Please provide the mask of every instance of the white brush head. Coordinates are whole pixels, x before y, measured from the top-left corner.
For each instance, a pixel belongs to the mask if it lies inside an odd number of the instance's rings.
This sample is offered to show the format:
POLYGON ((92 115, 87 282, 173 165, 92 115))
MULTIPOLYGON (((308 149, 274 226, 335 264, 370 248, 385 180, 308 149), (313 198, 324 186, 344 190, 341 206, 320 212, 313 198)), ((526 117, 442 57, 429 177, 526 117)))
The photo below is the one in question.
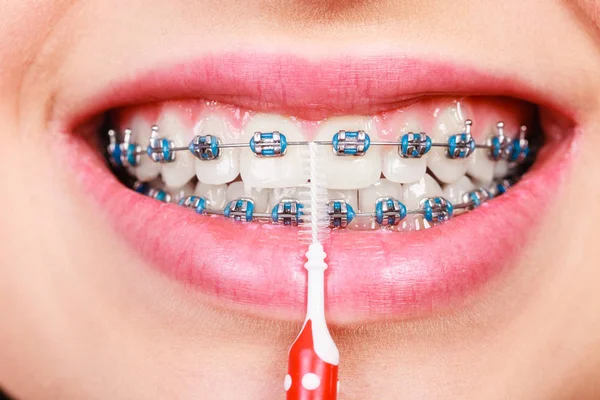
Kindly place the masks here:
POLYGON ((309 182, 301 187, 299 194, 299 200, 304 206, 304 210, 303 221, 300 225, 299 233, 300 239, 310 244, 320 244, 326 239, 330 232, 328 210, 328 199, 327 190, 324 185, 325 180, 324 177, 323 163, 319 161, 320 154, 324 149, 314 142, 310 142, 307 148, 307 153, 304 159, 304 169, 305 173, 309 178, 309 182))

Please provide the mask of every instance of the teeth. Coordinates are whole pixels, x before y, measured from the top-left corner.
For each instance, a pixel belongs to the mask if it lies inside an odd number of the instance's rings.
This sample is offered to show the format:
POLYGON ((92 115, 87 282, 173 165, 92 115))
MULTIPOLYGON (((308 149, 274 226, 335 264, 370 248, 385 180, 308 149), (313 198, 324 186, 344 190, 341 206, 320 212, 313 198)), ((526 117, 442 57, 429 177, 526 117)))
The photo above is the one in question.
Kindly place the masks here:
POLYGON ((376 201, 380 198, 385 197, 391 197, 399 201, 403 201, 402 185, 385 179, 380 179, 378 182, 368 188, 359 190, 359 208, 361 212, 374 212, 375 210, 376 201))
POLYGON ((253 200, 255 204, 255 212, 260 213, 268 212, 268 208, 269 194, 270 190, 253 188, 245 182, 240 181, 231 183, 228 187, 226 197, 227 202, 241 198, 249 198, 253 200))
MULTIPOLYGON (((482 183, 487 186, 494 180, 494 171, 496 167, 496 162, 491 159, 489 155, 490 151, 482 149, 477 149, 474 153, 469 156, 467 171, 470 176, 475 180, 482 183)), ((493 128, 488 128, 485 132, 493 132, 493 128)))
MULTIPOLYGON (((184 186, 195 174, 195 157, 188 151, 177 151, 174 162, 162 164, 162 168, 161 172, 162 178, 168 188, 178 188, 184 186)), ((173 141, 175 147, 187 147, 192 137, 190 130, 185 128, 174 114, 168 112, 164 112, 158 124, 160 137, 165 137, 173 141)))
POLYGON ((494 172, 496 168, 496 162, 490 159, 487 150, 477 149, 473 154, 469 156, 468 163, 468 167, 467 171, 470 176, 474 179, 485 184, 489 184, 493 181, 494 177, 494 172))
MULTIPOLYGON (((428 167, 439 180, 445 183, 453 183, 466 174, 469 160, 467 159, 451 159, 446 156, 446 148, 440 147, 433 147, 428 154, 428 167)), ((447 143, 450 136, 465 132, 465 119, 462 103, 458 102, 451 106, 442 110, 437 118, 431 134, 432 141, 438 143, 447 143)))
POLYGON ((168 190, 172 196, 172 202, 177 203, 182 199, 189 196, 193 195, 193 194, 195 190, 195 185, 190 182, 184 186, 180 188, 172 190, 168 190))
MULTIPOLYGON (((256 188, 278 188, 299 186, 308 180, 303 163, 302 146, 288 146, 286 154, 281 157, 258 157, 248 148, 242 149, 240 159, 241 165, 240 170, 243 181, 256 188)), ((285 135, 288 142, 304 140, 303 135, 298 128, 290 119, 275 115, 257 114, 249 121, 244 130, 243 139, 247 143, 256 132, 270 132, 277 131, 285 135)))
MULTIPOLYGON (((377 182, 381 175, 381 155, 378 146, 371 146, 364 156, 338 156, 333 153, 330 146, 319 146, 318 162, 323 165, 324 185, 329 189, 356 189, 365 188, 377 182)), ((373 141, 377 136, 373 124, 368 117, 335 117, 324 122, 319 128, 315 139, 331 141, 335 134, 341 130, 352 131, 363 130, 369 134, 373 141)))
POLYGON ((494 171, 494 178, 503 178, 507 176, 509 172, 510 167, 508 161, 504 160, 499 160, 496 164, 494 171))
MULTIPOLYGON (((400 156, 398 150, 398 146, 386 146, 383 151, 382 172, 386 178, 393 182, 402 183, 412 183, 419 180, 425 175, 427 167, 427 154, 419 158, 405 158, 400 156)), ((422 131, 422 128, 417 121, 412 120, 407 122, 396 139, 399 140, 402 135, 411 132, 417 133, 422 131)))
MULTIPOLYGON (((152 160, 143 153, 140 157, 140 162, 138 166, 132 169, 136 177, 139 181, 146 182, 153 180, 159 176, 161 169, 161 165, 152 161, 152 160)), ((145 151, 150 139, 151 131, 151 124, 146 121, 145 119, 140 116, 136 116, 133 120, 131 125, 132 133, 132 142, 139 144, 144 151, 145 151)))
POLYGON ((273 189, 270 194, 269 199, 269 205, 268 207, 270 211, 284 199, 289 199, 300 200, 299 198, 300 190, 307 190, 295 187, 291 188, 283 188, 273 189))
POLYGON ((443 189, 444 197, 448 200, 453 204, 457 204, 462 203, 462 196, 466 193, 477 188, 468 177, 464 176, 456 182, 452 184, 445 185, 443 189))
MULTIPOLYGON (((338 200, 343 200, 352 207, 355 212, 358 212, 358 190, 348 190, 328 189, 327 192, 327 197, 329 201, 338 200)), ((348 227, 355 230, 360 229, 369 229, 367 225, 369 225, 371 221, 370 220, 364 221, 358 218, 354 218, 354 220, 348 224, 348 227)))
MULTIPOLYGON (((422 179, 415 183, 403 185, 403 202, 409 211, 419 209, 420 205, 420 200, 427 197, 436 197, 443 196, 443 192, 440 186, 434 178, 427 173, 422 179)), ((424 219, 422 215, 409 215, 402 223, 399 229, 405 231, 426 229, 430 227, 430 224, 424 219)))
POLYGON ((329 200, 343 200, 347 203, 351 205, 355 211, 358 210, 358 190, 346 190, 330 189, 326 191, 329 200))
POLYGON ((212 209, 223 209, 227 202, 227 195, 228 187, 226 184, 216 185, 212 185, 199 182, 196 186, 195 190, 195 194, 199 196, 204 198, 208 203, 208 207, 212 209))
MULTIPOLYGON (((221 153, 218 159, 209 161, 195 160, 195 169, 197 177, 200 182, 212 185, 218 185, 230 182, 236 179, 240 171, 240 149, 229 148, 227 149, 221 149, 221 153)), ((199 131, 199 135, 211 135, 219 138, 223 144, 237 142, 232 131, 225 120, 215 115, 209 115, 203 118, 199 131)))
POLYGON ((426 174, 422 179, 415 183, 403 185, 403 202, 408 210, 413 210, 418 209, 420 200, 427 197, 436 197, 443 196, 443 192, 442 189, 435 179, 428 174, 426 174))

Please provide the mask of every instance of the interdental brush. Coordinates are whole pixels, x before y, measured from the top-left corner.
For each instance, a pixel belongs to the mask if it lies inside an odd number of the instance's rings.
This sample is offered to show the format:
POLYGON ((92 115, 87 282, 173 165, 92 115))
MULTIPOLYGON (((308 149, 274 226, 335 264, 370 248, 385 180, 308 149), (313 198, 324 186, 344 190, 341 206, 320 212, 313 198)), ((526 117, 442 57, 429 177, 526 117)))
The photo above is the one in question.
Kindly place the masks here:
POLYGON ((338 374, 339 352, 329 332, 325 317, 325 304, 324 273, 327 268, 325 261, 326 255, 322 243, 329 233, 330 220, 327 208, 327 191, 322 185, 323 179, 316 161, 318 144, 312 142, 308 145, 310 169, 310 193, 307 189, 303 194, 310 196, 304 203, 309 207, 305 207, 300 239, 307 239, 310 243, 306 256, 307 260, 304 266, 308 274, 306 319, 300 333, 289 350, 288 373, 285 378, 284 384, 288 400, 336 400, 339 388, 338 374))

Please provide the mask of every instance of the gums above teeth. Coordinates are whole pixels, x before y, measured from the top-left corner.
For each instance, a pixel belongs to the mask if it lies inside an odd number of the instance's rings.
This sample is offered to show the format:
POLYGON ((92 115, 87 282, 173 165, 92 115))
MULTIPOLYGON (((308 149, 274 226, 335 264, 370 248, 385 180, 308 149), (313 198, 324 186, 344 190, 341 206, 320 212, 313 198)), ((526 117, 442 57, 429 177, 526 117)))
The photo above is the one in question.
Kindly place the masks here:
MULTIPOLYGON (((382 227, 394 230, 410 230, 426 228, 445 222, 455 216, 479 207, 487 201, 504 193, 516 182, 523 164, 532 158, 524 124, 514 138, 505 134, 505 123, 495 123, 495 132, 477 143, 472 134, 473 122, 467 119, 451 128, 452 124, 441 125, 432 136, 423 131, 406 130, 392 140, 372 137, 370 123, 360 118, 337 117, 322 125, 313 140, 305 140, 290 120, 257 113, 253 124, 249 122, 244 135, 237 137, 220 132, 225 123, 213 119, 187 143, 167 129, 178 124, 163 118, 168 127, 146 124, 149 133, 122 128, 122 135, 113 129, 108 132, 108 159, 115 168, 126 168, 131 174, 139 177, 131 186, 137 192, 163 202, 178 204, 205 216, 221 216, 237 221, 296 226, 303 222, 303 205, 299 195, 308 178, 293 171, 302 168, 303 152, 311 141, 323 150, 321 157, 331 160, 347 160, 330 174, 328 210, 331 228, 371 229, 382 227), (155 179, 164 173, 151 165, 175 165, 184 156, 187 172, 190 157, 197 160, 195 168, 199 182, 194 189, 191 180, 191 171, 179 176, 171 171, 161 182, 155 179), (343 180, 346 164, 354 168, 358 190, 343 180), (269 183, 262 190, 260 178, 266 175, 271 176, 269 183), (445 166, 468 173, 470 177, 445 170, 445 166), (435 151, 434 159, 425 164, 421 161, 435 151), (504 174, 493 168, 503 162, 504 174), (136 142, 133 137, 146 138, 146 143, 136 142), (251 132, 247 129, 266 128, 271 130, 251 132), (241 171, 242 182, 236 178, 241 171), (464 164, 475 158, 476 163, 464 164)), ((136 116, 132 129, 145 127, 136 116)), ((405 125, 415 127, 419 124, 412 123, 405 125)))

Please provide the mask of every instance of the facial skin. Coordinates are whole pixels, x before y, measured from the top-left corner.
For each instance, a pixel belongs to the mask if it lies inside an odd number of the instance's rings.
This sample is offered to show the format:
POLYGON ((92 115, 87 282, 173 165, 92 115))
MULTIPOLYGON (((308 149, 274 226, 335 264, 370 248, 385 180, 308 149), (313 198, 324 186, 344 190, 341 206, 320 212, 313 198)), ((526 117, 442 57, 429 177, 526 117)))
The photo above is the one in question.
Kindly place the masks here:
POLYGON ((516 68, 535 85, 544 85, 575 108, 580 132, 570 169, 546 219, 540 223, 514 269, 452 312, 413 320, 336 327, 331 330, 342 355, 340 399, 592 399, 600 397, 600 327, 598 285, 600 270, 598 187, 600 135, 600 6, 593 1, 526 0, 496 1, 216 1, 52 1, 6 0, 0 6, 0 116, 2 123, 0 154, 0 181, 4 189, 0 204, 0 385, 18 399, 281 399, 288 347, 298 333, 298 323, 256 318, 220 307, 217 303, 147 268, 143 258, 119 239, 96 205, 90 203, 72 178, 76 172, 47 148, 57 137, 51 126, 64 110, 90 92, 106 86, 119 71, 150 63, 166 52, 174 58, 248 46, 282 49, 317 60, 327 54, 361 48, 411 54, 451 54, 456 60, 478 60, 479 65, 516 68))

